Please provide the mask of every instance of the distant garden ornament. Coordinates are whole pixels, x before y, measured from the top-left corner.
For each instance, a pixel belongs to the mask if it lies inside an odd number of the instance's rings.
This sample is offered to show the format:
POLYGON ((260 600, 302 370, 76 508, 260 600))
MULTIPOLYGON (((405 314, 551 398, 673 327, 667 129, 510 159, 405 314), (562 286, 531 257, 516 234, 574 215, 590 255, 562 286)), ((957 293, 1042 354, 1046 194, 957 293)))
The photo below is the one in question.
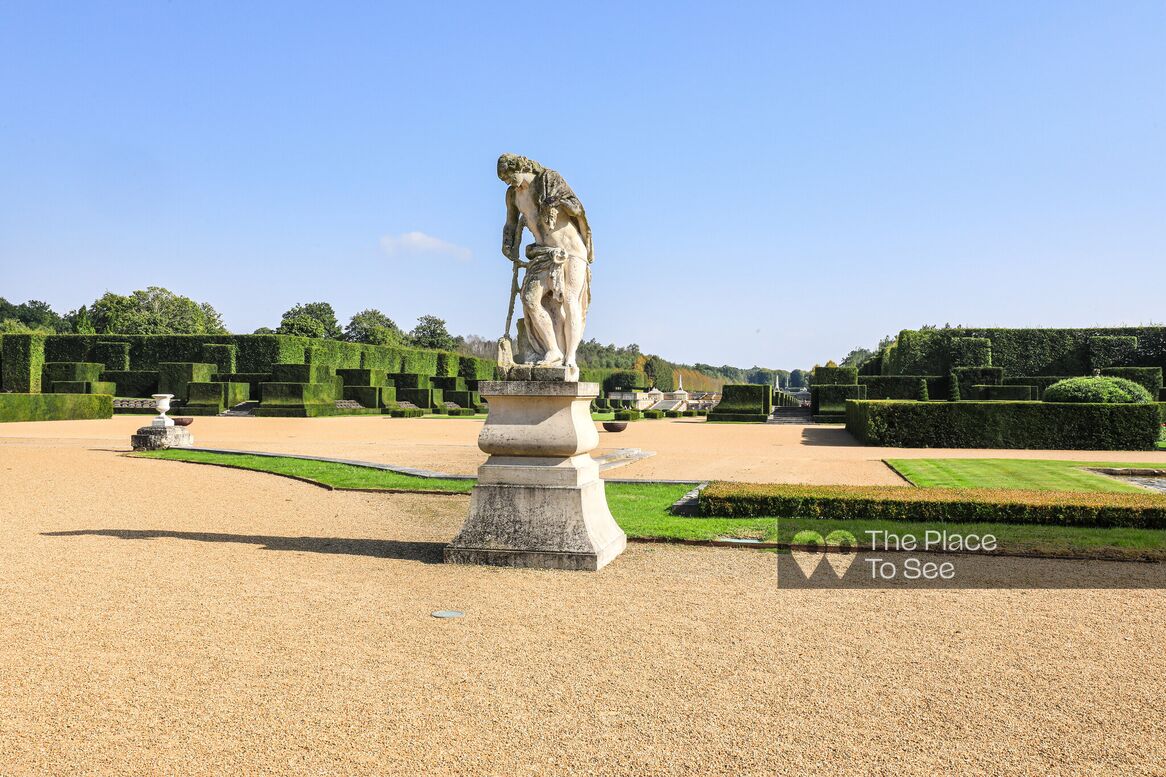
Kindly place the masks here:
POLYGON ((497 163, 497 176, 508 185, 505 196, 506 220, 503 230, 502 252, 514 265, 506 330, 498 345, 498 363, 505 379, 530 379, 525 370, 542 368, 541 379, 578 380, 577 351, 583 335, 590 298, 590 266, 594 258, 590 226, 580 200, 560 174, 528 158, 513 154, 502 154, 497 163), (515 298, 521 296, 524 317, 518 321, 516 345, 511 346, 510 331, 515 298), (535 241, 526 247, 524 261, 519 253, 524 227, 535 241), (518 276, 520 269, 526 269, 520 285, 518 276), (552 373, 544 371, 548 368, 562 368, 552 373))

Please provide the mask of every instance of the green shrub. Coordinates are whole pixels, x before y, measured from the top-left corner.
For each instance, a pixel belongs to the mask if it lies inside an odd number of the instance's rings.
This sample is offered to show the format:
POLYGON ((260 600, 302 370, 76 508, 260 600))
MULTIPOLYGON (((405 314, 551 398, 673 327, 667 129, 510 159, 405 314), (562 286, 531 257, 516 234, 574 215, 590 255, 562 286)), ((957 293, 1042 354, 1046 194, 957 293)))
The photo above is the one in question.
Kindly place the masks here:
POLYGON ((813 369, 812 386, 823 385, 855 385, 858 381, 858 369, 854 367, 826 367, 818 366, 813 369))
POLYGON ((987 338, 979 337, 952 337, 950 344, 950 363, 952 367, 987 367, 992 365, 991 341, 987 338))
POLYGON ((1094 336, 1089 339, 1089 368, 1094 369, 1102 369, 1125 365, 1134 364, 1138 347, 1138 336, 1123 335, 1125 336, 1094 336))
POLYGON ((697 416, 698 412, 697 410, 687 409, 683 411, 682 410, 681 415, 685 417, 693 417, 697 416))
POLYGON ((936 523, 955 522, 979 522, 1065 526, 1129 527, 1152 529, 1166 528, 1166 498, 1154 494, 1094 493, 982 489, 913 488, 900 486, 824 486, 714 482, 700 492, 698 499, 699 514, 703 516, 734 517, 796 517, 829 520, 903 521, 936 523))
POLYGON ((98 381, 104 369, 104 365, 100 363, 82 362, 45 362, 42 369, 42 386, 62 381, 82 381, 91 382, 98 381))
POLYGON ((928 384, 926 378, 920 378, 918 382, 917 396, 917 400, 924 402, 929 401, 930 397, 928 384))
POLYGON ((1045 389, 1045 403, 1148 403, 1154 399, 1144 387, 1123 378, 1102 377, 1092 378, 1068 378, 1045 389))
POLYGON ((681 411, 672 410, 668 410, 664 412, 665 417, 670 418, 677 418, 681 417, 681 411))
POLYGON ((644 410, 642 414, 645 419, 659 419, 664 417, 664 411, 660 410, 650 410, 644 410))
POLYGON ((846 421, 847 430, 863 443, 892 447, 1121 450, 1154 450, 1158 437, 1158 412, 1155 404, 1080 404, 1000 401, 984 402, 927 403, 880 400, 848 401, 846 421))
POLYGON ((1111 377, 1080 377, 1063 380, 1049 387, 1044 393, 1044 401, 1052 403, 1144 403, 1153 401, 1153 398, 1143 386, 1123 378, 1111 377))
POLYGON ((425 410, 417 408, 394 408, 388 412, 393 418, 413 418, 425 416, 425 410))
POLYGON ((446 412, 449 416, 458 417, 466 417, 475 415, 475 410, 470 407, 461 407, 459 408, 447 408, 446 412))
POLYGON ((109 418, 113 416, 112 396, 108 394, 50 394, 28 393, 0 393, 0 422, 98 419, 109 418))
POLYGON ((1156 398, 1163 387, 1163 371, 1161 367, 1111 367, 1100 370, 1103 376, 1122 378, 1137 383, 1145 388, 1152 398, 1156 398))
POLYGON ((19 393, 40 393, 42 389, 42 374, 45 361, 45 350, 46 336, 42 334, 6 334, 0 340, 0 391, 19 393))
POLYGON ((124 342, 97 342, 93 348, 91 359, 104 365, 105 369, 116 371, 128 371, 130 367, 129 344, 124 342))
POLYGON ((948 400, 952 402, 958 402, 962 400, 962 394, 960 382, 954 371, 949 375, 948 385, 949 389, 948 400))
POLYGON ((614 414, 614 421, 636 421, 640 420, 642 416, 640 412, 641 411, 625 409, 626 410, 617 410, 614 414))

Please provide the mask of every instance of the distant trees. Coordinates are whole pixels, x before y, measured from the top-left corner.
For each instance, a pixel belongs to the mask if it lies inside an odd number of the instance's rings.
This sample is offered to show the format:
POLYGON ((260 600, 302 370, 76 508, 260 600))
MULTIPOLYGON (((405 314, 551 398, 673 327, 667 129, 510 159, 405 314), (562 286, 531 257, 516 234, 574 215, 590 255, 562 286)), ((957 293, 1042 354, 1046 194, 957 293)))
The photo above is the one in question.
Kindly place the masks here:
POLYGON ((676 390, 676 379, 674 370, 671 364, 660 357, 654 355, 646 358, 643 369, 649 379, 651 385, 663 392, 668 392, 676 390))
POLYGON ((55 312, 47 302, 32 300, 19 304, 10 303, 0 296, 0 333, 34 332, 53 333, 69 331, 69 326, 63 317, 55 312))
POLYGON ((95 333, 147 335, 174 334, 227 334, 220 314, 208 303, 201 303, 161 287, 151 286, 144 290, 137 290, 125 296, 108 292, 87 307, 72 313, 75 329, 90 325, 95 333))
POLYGON ((377 309, 365 309, 353 315, 344 331, 343 337, 346 341, 380 345, 399 345, 404 341, 405 335, 392 319, 377 309))
POLYGON ((343 334, 331 304, 326 302, 310 302, 308 303, 298 303, 284 313, 279 327, 275 332, 282 334, 333 339, 341 339, 343 334), (305 319, 310 319, 320 324, 318 328, 307 323, 305 319), (317 330, 321 334, 314 334, 317 330))
POLYGON ((409 334, 409 342, 412 347, 433 349, 452 350, 456 347, 455 341, 446 328, 446 321, 433 315, 423 315, 417 319, 417 324, 409 334))

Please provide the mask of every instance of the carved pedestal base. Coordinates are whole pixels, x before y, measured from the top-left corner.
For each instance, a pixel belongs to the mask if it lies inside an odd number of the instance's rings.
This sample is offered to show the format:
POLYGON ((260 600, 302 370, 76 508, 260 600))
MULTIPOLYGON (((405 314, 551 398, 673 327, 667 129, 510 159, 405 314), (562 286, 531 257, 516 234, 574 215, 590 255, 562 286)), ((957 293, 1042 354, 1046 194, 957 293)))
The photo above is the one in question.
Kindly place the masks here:
POLYGON ((133 450, 158 450, 172 448, 191 448, 195 445, 193 436, 185 427, 154 425, 139 428, 136 434, 131 436, 131 443, 133 450))
POLYGON ((588 454, 599 442, 589 411, 590 400, 599 394, 597 384, 569 382, 522 382, 496 381, 479 383, 479 391, 488 400, 490 411, 478 441, 481 449, 492 455, 479 469, 479 481, 472 494, 470 514, 460 533, 445 550, 446 562, 598 571, 626 548, 626 537, 610 515, 597 465, 588 454))

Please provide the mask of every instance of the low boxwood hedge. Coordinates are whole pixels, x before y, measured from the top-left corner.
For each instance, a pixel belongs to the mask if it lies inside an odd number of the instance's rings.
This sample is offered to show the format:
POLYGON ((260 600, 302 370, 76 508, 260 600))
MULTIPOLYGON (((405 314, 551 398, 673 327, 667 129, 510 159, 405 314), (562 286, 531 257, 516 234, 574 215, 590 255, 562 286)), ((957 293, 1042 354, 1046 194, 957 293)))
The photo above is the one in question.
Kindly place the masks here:
POLYGON ((637 410, 624 409, 622 410, 617 410, 614 414, 614 421, 635 421, 640 420, 642 416, 641 412, 637 410))
POLYGON ((0 422, 95 419, 111 418, 113 414, 112 396, 105 394, 64 394, 0 393, 0 422))
POLYGON ((700 492, 698 506, 700 516, 739 517, 796 517, 829 520, 877 520, 923 522, 983 522, 1075 526, 1166 528, 1166 497, 1154 494, 1098 493, 973 489, 918 488, 899 486, 824 486, 714 482, 700 492))
POLYGON ((652 410, 651 409, 643 411, 643 417, 646 419, 660 419, 665 417, 664 411, 660 410, 652 410))
POLYGON ((1159 437, 1160 419, 1156 404, 1084 404, 998 401, 922 402, 883 400, 856 400, 847 403, 846 424, 849 432, 866 444, 893 447, 948 448, 1123 450, 1154 450, 1159 437))

